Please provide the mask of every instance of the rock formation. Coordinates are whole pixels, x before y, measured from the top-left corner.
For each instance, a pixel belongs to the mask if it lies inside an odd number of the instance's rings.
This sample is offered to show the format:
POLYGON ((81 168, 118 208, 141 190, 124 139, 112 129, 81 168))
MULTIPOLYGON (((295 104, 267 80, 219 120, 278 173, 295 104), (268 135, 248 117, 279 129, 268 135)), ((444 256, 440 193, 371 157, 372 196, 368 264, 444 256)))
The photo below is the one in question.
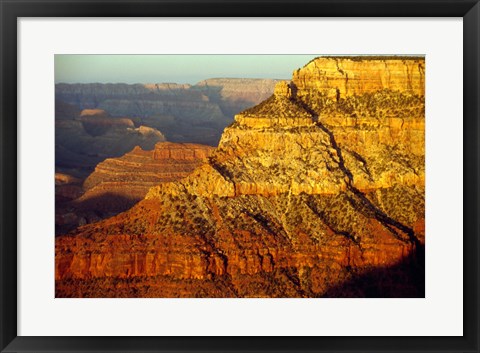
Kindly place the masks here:
POLYGON ((119 158, 110 158, 98 164, 94 172, 82 183, 85 193, 79 198, 75 202, 79 209, 92 210, 104 214, 115 214, 126 210, 144 198, 150 188, 162 182, 169 182, 181 179, 192 173, 195 168, 206 162, 207 158, 215 148, 209 146, 196 144, 184 144, 165 142, 156 143, 154 150, 146 151, 137 146, 130 152, 119 158))
POLYGON ((292 81, 278 83, 272 96, 260 104, 237 115, 234 123, 225 129, 218 147, 205 163, 184 179, 152 186, 145 199, 126 212, 95 224, 87 225, 56 239, 56 297, 306 297, 341 296, 424 297, 424 268, 423 264, 424 230, 424 81, 425 63, 422 57, 319 57, 294 73, 292 81))
POLYGON ((120 158, 109 158, 97 165, 93 173, 84 180, 60 173, 56 173, 56 233, 63 233, 84 224, 96 222, 106 217, 110 217, 128 209, 144 198, 150 188, 162 182, 168 182, 178 180, 187 176, 197 167, 204 163, 215 148, 206 145, 190 144, 181 144, 166 142, 156 143, 154 150, 144 150, 138 146, 120 158))

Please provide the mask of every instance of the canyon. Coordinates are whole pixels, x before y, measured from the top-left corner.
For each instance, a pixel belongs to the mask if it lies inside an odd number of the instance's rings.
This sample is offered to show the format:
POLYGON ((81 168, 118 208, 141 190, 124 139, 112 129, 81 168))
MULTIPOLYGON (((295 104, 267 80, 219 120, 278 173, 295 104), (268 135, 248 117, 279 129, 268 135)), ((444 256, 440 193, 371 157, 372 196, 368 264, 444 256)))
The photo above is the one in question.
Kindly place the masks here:
POLYGON ((117 118, 129 118, 135 126, 147 126, 162 132, 169 142, 185 142, 205 144, 213 146, 217 145, 223 129, 233 121, 233 116, 242 110, 259 103, 270 96, 277 80, 267 79, 218 78, 204 80, 194 85, 169 83, 145 84, 102 84, 98 83, 84 84, 65 84, 59 83, 55 85, 55 95, 57 103, 75 109, 103 110, 111 116, 117 118))
MULTIPOLYGON (((80 225, 95 222, 126 210, 144 197, 149 187, 163 181, 171 181, 183 177, 195 167, 200 159, 182 161, 178 157, 161 164, 168 159, 157 158, 152 155, 157 152, 156 144, 167 140, 179 143, 197 141, 216 147, 221 131, 233 121, 234 114, 267 98, 272 92, 277 79, 251 79, 219 78, 203 80, 195 85, 167 83, 151 84, 55 84, 55 110, 56 234, 64 233, 80 225), (101 185, 93 185, 92 180, 102 179, 101 185)), ((208 151, 212 148, 198 144, 185 145, 179 144, 178 148, 208 151)), ((175 146, 163 144, 163 148, 175 146)))
MULTIPOLYGON (((203 162, 182 178, 171 181, 148 180, 149 189, 144 198, 128 210, 113 217, 80 227, 56 238, 55 261, 56 297, 424 297, 425 194, 425 61, 423 57, 360 57, 318 57, 293 73, 292 81, 277 81, 273 92, 260 103, 237 114, 233 123, 224 128, 217 149, 201 152, 203 162)), ((116 181, 102 176, 102 171, 111 169, 115 163, 129 163, 143 153, 137 148, 120 162, 106 161, 86 182, 92 189, 116 181)))

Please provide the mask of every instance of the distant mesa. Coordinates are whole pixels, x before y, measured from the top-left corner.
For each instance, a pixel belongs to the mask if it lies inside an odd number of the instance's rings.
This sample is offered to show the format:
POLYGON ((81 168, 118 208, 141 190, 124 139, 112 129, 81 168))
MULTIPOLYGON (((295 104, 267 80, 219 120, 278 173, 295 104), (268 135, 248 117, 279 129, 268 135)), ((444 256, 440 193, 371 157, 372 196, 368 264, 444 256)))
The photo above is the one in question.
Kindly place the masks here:
POLYGON ((55 185, 58 186, 69 184, 79 184, 82 182, 81 179, 75 177, 67 174, 61 173, 55 173, 55 185))
POLYGON ((55 191, 56 201, 61 203, 63 201, 70 201, 75 199, 79 197, 83 194, 82 184, 82 180, 73 176, 67 174, 61 173, 55 173, 55 191))
POLYGON ((77 173, 76 170, 82 170, 81 174, 88 174, 100 162, 109 157, 118 157, 131 150, 136 146, 140 146, 145 149, 153 149, 156 143, 165 140, 165 136, 155 128, 141 125, 136 126, 133 120, 127 117, 113 117, 103 109, 85 109, 81 110, 73 104, 57 101, 56 106, 55 129, 55 166, 69 173, 77 173))
POLYGON ((142 86, 151 91, 167 91, 182 90, 186 90, 191 88, 191 85, 189 84, 168 83, 148 83, 150 84, 145 84, 142 86))
POLYGON ((80 117, 90 116, 103 117, 109 117, 109 115, 105 110, 101 109, 83 109, 80 114, 80 117))

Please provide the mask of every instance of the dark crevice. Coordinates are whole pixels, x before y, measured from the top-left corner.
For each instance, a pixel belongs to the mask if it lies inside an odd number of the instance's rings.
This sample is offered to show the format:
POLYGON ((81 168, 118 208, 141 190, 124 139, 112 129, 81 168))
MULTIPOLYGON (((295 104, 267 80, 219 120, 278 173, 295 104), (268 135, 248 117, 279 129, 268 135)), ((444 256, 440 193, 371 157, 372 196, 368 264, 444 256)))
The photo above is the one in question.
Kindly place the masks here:
POLYGON ((368 167, 367 161, 358 153, 352 150, 348 150, 344 149, 361 163, 363 168, 362 168, 365 173, 367 174, 371 181, 372 180, 373 182, 373 179, 370 171, 368 167))
POLYGON ((235 183, 233 174, 229 171, 227 167, 217 162, 214 158, 210 157, 209 157, 208 161, 211 166, 228 182, 230 182, 233 186, 233 190, 235 195, 236 193, 236 185, 235 183))
MULTIPOLYGON (((206 249, 202 249, 200 248, 199 250, 202 254, 204 257, 206 262, 209 263, 209 258, 213 255, 217 255, 222 260, 225 273, 226 275, 228 272, 228 258, 221 249, 218 248, 215 243, 208 235, 200 233, 199 236, 203 241, 206 247, 206 249)), ((215 274, 214 272, 209 272, 207 268, 207 272, 212 276, 216 275, 215 274)))
POLYGON ((297 270, 294 268, 284 268, 283 271, 282 271, 287 278, 293 285, 297 292, 302 297, 312 297, 313 295, 308 289, 304 289, 304 286, 302 286, 297 270))
POLYGON ((139 102, 138 101, 134 101, 134 104, 137 109, 138 113, 138 114, 140 118, 141 123, 143 123, 143 118, 147 117, 146 116, 144 113, 142 108, 139 102))
POLYGON ((309 196, 306 203, 307 207, 326 225, 336 234, 344 237, 348 240, 352 242, 359 247, 362 252, 363 250, 359 241, 358 238, 353 235, 349 232, 342 230, 337 229, 329 220, 324 211, 318 209, 316 205, 312 196, 309 196))
POLYGON ((392 232, 395 238, 404 242, 408 242, 413 244, 416 246, 421 245, 418 239, 415 235, 413 230, 409 227, 394 219, 390 217, 372 203, 363 193, 353 186, 349 184, 349 189, 355 196, 355 198, 350 198, 349 200, 354 206, 358 208, 363 208, 369 211, 373 216, 377 220, 385 227, 392 232), (406 239, 393 229, 395 228, 399 230, 406 234, 408 239, 406 239))
POLYGON ((288 240, 289 239, 285 232, 283 228, 279 227, 272 222, 261 214, 257 213, 257 214, 251 212, 247 210, 244 210, 243 213, 244 213, 248 216, 254 220, 271 235, 276 236, 281 235, 284 240, 288 240))
POLYGON ((337 158, 333 160, 337 162, 340 169, 348 179, 345 180, 348 190, 356 197, 351 199, 358 206, 362 206, 362 208, 368 210, 371 215, 385 227, 391 231, 395 238, 403 242, 412 244, 416 247, 420 246, 420 242, 411 228, 390 217, 371 202, 365 195, 365 194, 354 186, 353 175, 351 171, 346 167, 341 148, 338 145, 332 132, 324 125, 319 121, 317 113, 301 100, 297 100, 302 107, 311 114, 316 126, 326 133, 329 137, 330 143, 336 152, 337 158), (407 239, 399 235, 398 232, 394 231, 393 227, 401 231, 407 235, 407 239))

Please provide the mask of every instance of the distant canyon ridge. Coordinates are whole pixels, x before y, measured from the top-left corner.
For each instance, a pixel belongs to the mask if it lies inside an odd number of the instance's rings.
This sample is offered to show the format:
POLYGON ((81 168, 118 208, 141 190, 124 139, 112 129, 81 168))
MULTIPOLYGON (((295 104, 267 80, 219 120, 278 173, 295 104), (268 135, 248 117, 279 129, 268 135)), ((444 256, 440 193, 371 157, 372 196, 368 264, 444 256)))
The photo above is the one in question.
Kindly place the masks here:
POLYGON ((194 85, 170 83, 146 84, 102 84, 98 83, 82 84, 66 84, 60 83, 55 85, 56 157, 57 167, 67 169, 78 168, 91 169, 107 157, 119 157, 138 146, 151 151, 157 142, 163 141, 196 143, 217 146, 224 128, 233 122, 234 115, 247 108, 256 105, 271 95, 278 80, 264 79, 219 78, 204 80, 194 85))

